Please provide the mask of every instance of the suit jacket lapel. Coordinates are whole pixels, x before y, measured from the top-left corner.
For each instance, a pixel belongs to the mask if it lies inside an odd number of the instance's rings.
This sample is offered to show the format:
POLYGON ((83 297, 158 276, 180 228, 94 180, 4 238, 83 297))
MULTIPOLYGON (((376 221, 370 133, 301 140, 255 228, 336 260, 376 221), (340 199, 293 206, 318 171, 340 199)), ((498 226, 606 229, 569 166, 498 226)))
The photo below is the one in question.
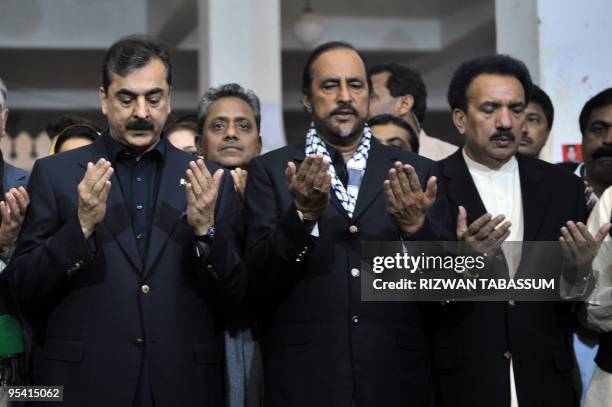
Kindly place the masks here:
POLYGON ((184 158, 179 155, 179 151, 168 144, 166 147, 166 153, 164 158, 153 218, 153 222, 151 226, 150 235, 145 258, 145 274, 148 273, 161 253, 173 230, 176 224, 183 215, 186 208, 186 194, 184 185, 181 185, 181 179, 186 179, 186 174, 187 166, 184 158), (184 166, 179 163, 185 162, 184 166))
MULTIPOLYGON (((130 217, 121 189, 118 177, 115 172, 111 179, 111 190, 107 202, 107 208, 103 223, 108 227, 117 242, 137 270, 142 271, 142 262, 137 247, 130 217)), ((91 156, 89 162, 96 163, 101 157, 109 160, 108 153, 101 136, 92 145, 91 156)), ((78 164, 86 170, 88 161, 82 161, 78 164)))
POLYGON ((446 182, 448 199, 457 207, 462 205, 467 211, 468 226, 479 217, 486 213, 486 209, 471 176, 462 154, 462 149, 460 149, 442 162, 442 174, 446 182))
POLYGON ((544 179, 544 175, 540 169, 530 164, 529 160, 519 155, 517 157, 519 168, 519 173, 521 185, 521 191, 523 207, 523 216, 524 232, 523 241, 532 241, 537 240, 537 233, 548 204, 550 197, 546 183, 542 182, 544 179))

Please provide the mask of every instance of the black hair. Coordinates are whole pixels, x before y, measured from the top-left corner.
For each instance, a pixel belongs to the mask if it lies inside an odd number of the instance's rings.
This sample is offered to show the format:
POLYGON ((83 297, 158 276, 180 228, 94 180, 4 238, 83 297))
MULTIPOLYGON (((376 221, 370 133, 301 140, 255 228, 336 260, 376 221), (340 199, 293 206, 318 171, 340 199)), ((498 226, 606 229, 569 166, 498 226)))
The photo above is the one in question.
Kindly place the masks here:
POLYGON ((260 133, 261 119, 261 110, 260 101, 257 95, 252 90, 244 88, 238 84, 234 83, 228 83, 215 88, 209 88, 200 99, 199 106, 199 112, 197 122, 197 132, 202 135, 205 122, 208 116, 209 111, 212 105, 219 100, 226 97, 235 97, 244 101, 251 109, 255 119, 256 123, 257 132, 260 133))
POLYGON ((392 124, 404 129, 408 131, 409 137, 409 143, 413 152, 418 153, 420 146, 418 136, 415 130, 408 122, 401 118, 390 114, 381 114, 368 119, 368 124, 370 127, 378 125, 383 125, 392 124))
POLYGON ((607 88, 596 95, 587 101, 582 110, 579 117, 579 122, 581 133, 584 135, 592 111, 607 106, 612 105, 612 88, 607 88))
POLYGON ((52 139, 62 132, 65 129, 70 126, 77 124, 82 124, 91 126, 97 128, 92 122, 85 118, 76 115, 68 114, 64 114, 66 115, 61 115, 53 119, 46 127, 46 132, 49 138, 52 139))
POLYGON ((535 84, 533 84, 531 91, 530 98, 530 102, 538 104, 542 109, 547 121, 549 131, 552 127, 554 118, 554 108, 552 102, 550 98, 540 87, 535 84))
POLYGON ((149 63, 152 59, 159 59, 164 65, 166 69, 166 81, 170 87, 172 83, 172 68, 168 46, 162 42, 145 35, 137 34, 123 37, 112 45, 105 55, 102 67, 102 88, 107 91, 111 81, 111 73, 124 77, 135 70, 143 67, 149 63))
MULTIPOLYGON (((311 97, 311 88, 312 76, 311 67, 319 56, 326 52, 336 49, 346 49, 354 51, 362 61, 367 73, 367 68, 363 57, 355 48, 352 44, 342 41, 333 41, 324 43, 316 47, 309 56, 304 67, 302 78, 301 90, 304 96, 311 97)), ((372 87, 370 78, 366 75, 366 79, 368 87, 368 92, 371 92, 372 87)))
POLYGON ((69 126, 64 129, 59 133, 53 150, 55 154, 59 153, 62 145, 69 139, 73 139, 80 138, 87 139, 93 142, 101 135, 99 129, 92 125, 84 123, 79 124, 74 124, 69 126))
POLYGON ((171 123, 167 125, 164 129, 164 133, 166 136, 171 133, 178 130, 190 130, 196 133, 196 139, 198 136, 198 116, 194 114, 189 114, 180 117, 171 123))
POLYGON ((525 105, 529 102, 532 86, 532 82, 530 74, 524 63, 510 56, 500 54, 474 58, 461 64, 454 73, 450 83, 447 95, 448 102, 452 110, 459 109, 465 112, 467 111, 467 90, 474 79, 481 74, 495 74, 505 76, 512 76, 519 80, 524 90, 525 98, 525 105))
POLYGON ((388 64, 380 64, 373 67, 369 70, 368 75, 370 78, 374 75, 388 72, 390 75, 387 81, 386 86, 392 96, 395 97, 410 95, 414 98, 414 103, 412 111, 421 125, 424 121, 427 109, 427 92, 425 84, 419 72, 412 67, 396 64, 398 63, 390 63, 388 64))

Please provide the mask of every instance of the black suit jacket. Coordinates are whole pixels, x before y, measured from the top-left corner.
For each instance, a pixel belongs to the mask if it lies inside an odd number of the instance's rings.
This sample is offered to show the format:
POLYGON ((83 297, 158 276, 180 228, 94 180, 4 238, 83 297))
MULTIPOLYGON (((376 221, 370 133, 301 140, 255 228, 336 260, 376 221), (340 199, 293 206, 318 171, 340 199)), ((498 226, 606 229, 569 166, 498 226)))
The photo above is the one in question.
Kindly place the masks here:
MULTIPOLYGON (((400 239, 399 230, 388 215, 382 186, 393 163, 398 160, 414 165, 422 186, 434 172, 434 162, 397 149, 385 147, 373 140, 353 219, 349 218, 332 192, 331 201, 318 221, 319 236, 316 240, 307 233, 297 214, 293 198, 288 190, 284 173, 288 160, 299 164, 305 159, 303 143, 282 148, 253 160, 250 166, 246 196, 247 246, 246 259, 249 270, 250 297, 259 309, 265 383, 265 406, 350 406, 353 398, 358 406, 427 406, 431 402, 432 388, 428 350, 425 334, 423 308, 420 304, 401 302, 362 302, 360 297, 360 242, 365 241, 396 241, 400 239)), ((412 239, 436 240, 449 226, 442 189, 425 225, 412 239)))
MULTIPOLYGON (((434 345, 434 361, 438 398, 442 406, 467 406, 471 407, 510 406, 509 357, 511 352, 519 407, 550 406, 578 406, 577 394, 572 382, 572 349, 569 326, 568 307, 557 302, 517 302, 501 302, 455 303, 442 308, 436 326, 434 345)), ((563 224, 568 220, 585 221, 586 213, 582 182, 572 174, 544 161, 519 156, 518 160, 524 216, 524 241, 557 241, 563 224)), ((466 207, 469 225, 486 211, 460 150, 440 162, 442 175, 447 188, 447 196, 455 220, 459 205, 466 207)), ((524 245, 522 262, 516 274, 520 275, 527 253, 524 245)))
MULTIPOLYGON (((83 177, 87 164, 108 155, 101 137, 91 145, 39 160, 35 163, 28 189, 31 201, 11 266, 11 278, 15 296, 21 309, 34 323, 37 342, 33 351, 33 380, 36 385, 64 385, 64 406, 132 406, 142 358, 147 357, 150 380, 156 406, 222 406, 221 348, 218 341, 217 328, 222 309, 239 305, 246 289, 246 273, 235 242, 238 232, 239 213, 232 181, 227 172, 224 176, 216 207, 215 224, 218 231, 208 257, 200 259, 195 255, 193 233, 185 218, 186 196, 182 180, 192 157, 168 144, 162 167, 147 256, 142 260, 138 252, 129 214, 117 179, 114 175, 104 220, 96 227, 94 235, 96 252, 93 256, 80 228, 77 215, 78 201, 77 185, 83 177)), ((219 167, 206 163, 211 172, 219 167)))

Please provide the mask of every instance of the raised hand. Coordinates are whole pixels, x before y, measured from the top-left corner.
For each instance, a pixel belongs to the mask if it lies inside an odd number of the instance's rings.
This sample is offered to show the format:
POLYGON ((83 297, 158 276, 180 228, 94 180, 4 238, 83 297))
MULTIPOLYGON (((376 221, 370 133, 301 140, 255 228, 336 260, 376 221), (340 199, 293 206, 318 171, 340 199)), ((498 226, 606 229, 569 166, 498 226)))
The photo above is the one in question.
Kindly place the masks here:
POLYGON ((5 195, 5 200, 0 202, 0 211, 2 219, 2 223, 0 226, 0 259, 8 260, 12 253, 20 231, 25 215, 28 206, 30 202, 28 193, 23 186, 18 188, 11 188, 5 195))
POLYGON ((331 176, 328 172, 329 167, 329 163, 324 161, 323 156, 319 155, 309 155, 303 162, 298 171, 294 163, 289 162, 285 171, 286 179, 289 191, 292 195, 297 209, 302 212, 305 220, 314 220, 318 219, 326 207, 330 199, 331 176))
POLYGON ((231 170, 231 174, 234 182, 234 186, 236 191, 238 195, 240 208, 243 209, 244 207, 244 196, 248 174, 246 170, 239 168, 235 168, 237 169, 231 170))
POLYGON ((82 232, 86 239, 90 237, 93 233, 97 224, 101 222, 105 216, 108 196, 109 196, 111 185, 110 179, 113 173, 113 169, 110 162, 101 157, 94 166, 90 161, 87 165, 87 169, 85 174, 78 186, 79 201, 78 208, 78 217, 81 227, 82 232))
POLYGON ((186 186, 187 206, 187 221, 192 228, 196 236, 204 236, 208 231, 208 229, 214 225, 214 214, 216 202, 223 174, 223 169, 218 169, 212 177, 203 160, 199 159, 195 162, 191 161, 186 172, 189 181, 186 186))
POLYGON ((427 183, 426 192, 422 191, 418 177, 413 167, 409 165, 404 165, 400 162, 395 162, 394 167, 389 170, 389 177, 383 184, 388 213, 404 234, 410 234, 414 233, 420 229, 424 223, 429 209, 431 208, 435 200, 437 192, 436 177, 430 177, 427 183))
POLYGON ((604 240, 611 226, 609 223, 602 225, 595 236, 590 233, 587 226, 581 222, 568 221, 565 226, 561 228, 561 235, 558 240, 566 243, 561 245, 564 256, 578 266, 590 264, 597 254, 602 241, 604 240))
POLYGON ((498 215, 495 217, 488 213, 481 216, 473 222, 468 227, 467 222, 467 212, 463 206, 459 206, 457 221, 456 236, 459 241, 471 242, 471 246, 475 251, 483 253, 490 252, 501 246, 501 243, 509 237, 511 224, 509 221, 503 222, 506 216, 502 215, 498 215))

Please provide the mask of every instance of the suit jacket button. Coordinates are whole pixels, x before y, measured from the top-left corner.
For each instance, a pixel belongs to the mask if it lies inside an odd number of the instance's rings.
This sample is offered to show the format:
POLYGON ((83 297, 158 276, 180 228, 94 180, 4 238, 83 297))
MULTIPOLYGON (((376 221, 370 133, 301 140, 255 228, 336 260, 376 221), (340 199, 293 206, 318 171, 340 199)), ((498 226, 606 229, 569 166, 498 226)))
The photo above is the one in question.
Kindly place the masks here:
POLYGON ((511 299, 511 300, 508 301, 508 305, 511 307, 514 307, 516 303, 515 302, 515 301, 511 299))
POLYGON ((150 286, 146 284, 143 284, 141 287, 141 292, 144 294, 148 294, 150 291, 150 286))
POLYGON ((144 340, 142 338, 138 338, 134 340, 134 345, 141 347, 144 346, 144 340))
POLYGON ((357 325, 359 322, 359 317, 355 315, 356 316, 354 316, 351 318, 354 325, 357 325))
POLYGON ((358 228, 356 225, 350 225, 349 230, 349 231, 351 234, 355 234, 358 233, 359 229, 358 228))
POLYGON ((505 352, 504 352, 503 356, 505 357, 503 358, 510 359, 512 357, 512 353, 508 350, 505 352))
POLYGON ((351 269, 351 275, 354 277, 359 277, 360 273, 359 269, 355 268, 351 269))

